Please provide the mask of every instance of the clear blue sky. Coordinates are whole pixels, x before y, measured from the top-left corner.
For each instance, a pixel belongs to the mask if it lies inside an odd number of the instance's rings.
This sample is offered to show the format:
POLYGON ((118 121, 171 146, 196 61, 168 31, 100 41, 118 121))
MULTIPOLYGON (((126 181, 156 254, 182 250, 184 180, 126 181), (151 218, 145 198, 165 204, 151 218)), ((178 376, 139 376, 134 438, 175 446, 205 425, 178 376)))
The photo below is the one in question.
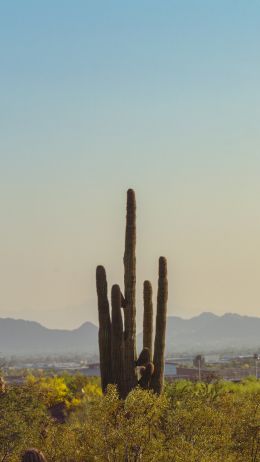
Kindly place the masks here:
POLYGON ((95 264, 104 263, 109 273, 109 283, 122 282, 122 268, 125 190, 135 187, 138 203, 138 293, 140 299, 143 279, 156 281, 157 257, 162 254, 168 256, 170 272, 170 313, 189 317, 207 309, 220 314, 228 311, 259 315, 260 231, 260 152, 260 27, 260 1, 255 1, 119 1, 9 1, 0 4, 0 142, 1 156, 0 179, 0 315, 39 320, 49 326, 74 327, 87 319, 96 321, 95 264))

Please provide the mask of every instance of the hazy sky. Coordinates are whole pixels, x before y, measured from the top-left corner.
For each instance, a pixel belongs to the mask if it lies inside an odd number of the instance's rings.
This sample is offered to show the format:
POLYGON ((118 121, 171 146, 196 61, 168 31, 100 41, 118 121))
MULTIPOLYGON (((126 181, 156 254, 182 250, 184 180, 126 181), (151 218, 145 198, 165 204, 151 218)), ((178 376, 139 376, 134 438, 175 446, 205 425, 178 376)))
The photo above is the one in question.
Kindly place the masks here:
MULTIPOLYGON (((226 312, 260 315, 260 128, 260 4, 259 0, 129 1, 47 0, 40 2, 25 0, 1 1, 0 12, 0 211, 0 317, 16 317, 41 321, 45 326, 74 328, 86 320, 96 321, 95 266, 103 263, 108 271, 109 284, 122 281, 125 214, 125 193, 129 186, 136 189, 138 205, 138 301, 141 301, 143 279, 152 279, 156 293, 157 257, 167 255, 169 263, 169 313, 187 317, 209 310, 219 314, 226 312)), ((139 322, 143 310, 139 302, 139 322)))

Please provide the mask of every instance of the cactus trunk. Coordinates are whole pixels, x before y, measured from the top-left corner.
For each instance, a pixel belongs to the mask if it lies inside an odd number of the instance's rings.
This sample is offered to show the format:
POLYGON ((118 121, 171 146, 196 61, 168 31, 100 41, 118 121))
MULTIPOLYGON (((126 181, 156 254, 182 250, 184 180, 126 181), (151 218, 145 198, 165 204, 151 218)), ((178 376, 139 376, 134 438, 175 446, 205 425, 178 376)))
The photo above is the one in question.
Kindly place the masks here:
POLYGON ((111 362, 111 323, 109 309, 109 304, 107 294, 107 285, 106 274, 105 270, 103 266, 98 266, 96 270, 96 284, 98 299, 99 327, 99 340, 100 360, 101 382, 102 390, 104 394, 108 384, 112 383, 111 362))
POLYGON ((125 242, 124 265, 125 302, 124 315, 124 320, 125 364, 125 376, 126 394, 137 384, 137 379, 135 371, 136 349, 136 302, 135 298, 136 294, 136 258, 135 254, 136 242, 136 207, 135 194, 133 190, 129 189, 127 193, 127 204, 126 227, 125 242))
POLYGON ((112 371, 113 377, 113 381, 117 386, 120 397, 125 397, 124 371, 124 342, 123 325, 121 309, 121 293, 120 289, 118 285, 113 285, 111 293, 112 311, 112 319, 111 342, 112 371))
POLYGON ((152 291, 152 286, 150 281, 146 281, 144 282, 143 291, 144 312, 143 321, 143 349, 148 348, 150 352, 150 356, 152 359, 152 348, 153 326, 153 314, 152 291))
POLYGON ((159 394, 163 391, 164 377, 164 358, 165 344, 166 322, 168 292, 167 269, 167 261, 165 257, 160 257, 159 262, 159 274, 158 285, 157 304, 156 327, 155 339, 154 348, 154 357, 153 361, 154 365, 154 371, 151 383, 154 391, 159 394))

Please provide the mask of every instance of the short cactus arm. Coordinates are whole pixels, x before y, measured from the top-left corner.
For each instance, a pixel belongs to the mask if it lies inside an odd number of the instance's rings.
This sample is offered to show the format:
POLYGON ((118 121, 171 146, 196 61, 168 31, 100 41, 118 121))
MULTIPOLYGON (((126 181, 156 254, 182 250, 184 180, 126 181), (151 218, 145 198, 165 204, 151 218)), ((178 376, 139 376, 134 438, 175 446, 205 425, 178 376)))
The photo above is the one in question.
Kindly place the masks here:
POLYGON ((100 362, 101 382, 103 394, 104 392, 105 394, 108 383, 112 383, 111 358, 111 323, 109 309, 109 305, 107 293, 107 283, 106 274, 105 270, 103 266, 98 266, 96 270, 96 284, 98 300, 99 328, 99 340, 100 362))
POLYGON ((149 389, 153 375, 154 371, 154 366, 152 362, 149 362, 147 365, 142 367, 140 373, 141 371, 141 377, 138 383, 142 389, 149 389))
POLYGON ((144 366, 151 361, 151 357, 149 348, 145 347, 141 352, 136 362, 136 366, 144 366))
POLYGON ((123 325, 121 309, 121 293, 119 285, 113 285, 111 293, 112 309, 111 351, 112 362, 112 366, 113 382, 117 385, 119 394, 121 398, 125 397, 124 370, 124 340, 123 325))
POLYGON ((163 391, 164 377, 164 359, 165 345, 166 323, 167 306, 168 292, 167 269, 167 261, 165 257, 160 257, 159 262, 159 275, 158 284, 157 305, 156 328, 154 348, 154 372, 151 380, 153 391, 159 394, 163 391))

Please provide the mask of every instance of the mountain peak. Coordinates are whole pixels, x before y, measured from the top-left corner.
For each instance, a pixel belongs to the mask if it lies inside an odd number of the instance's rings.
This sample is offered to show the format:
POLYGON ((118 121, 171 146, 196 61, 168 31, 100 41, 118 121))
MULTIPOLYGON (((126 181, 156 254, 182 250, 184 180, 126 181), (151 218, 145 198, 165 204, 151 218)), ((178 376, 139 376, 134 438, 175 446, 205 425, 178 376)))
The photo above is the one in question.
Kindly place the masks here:
POLYGON ((199 315, 192 318, 192 319, 196 318, 203 319, 207 318, 210 319, 215 319, 219 317, 219 316, 211 312, 206 311, 199 314, 199 315))

